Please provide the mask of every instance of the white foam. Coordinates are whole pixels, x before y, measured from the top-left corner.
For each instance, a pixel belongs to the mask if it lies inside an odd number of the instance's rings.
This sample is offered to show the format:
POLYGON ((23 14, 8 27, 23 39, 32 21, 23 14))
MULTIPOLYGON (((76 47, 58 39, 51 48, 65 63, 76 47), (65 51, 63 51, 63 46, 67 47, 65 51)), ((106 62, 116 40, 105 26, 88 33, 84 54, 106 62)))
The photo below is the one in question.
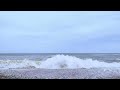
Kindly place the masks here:
POLYGON ((34 68, 32 67, 36 68, 39 68, 40 61, 33 61, 25 59, 23 60, 0 60, 0 68, 4 69, 15 68, 34 68))
POLYGON ((37 68, 52 69, 69 69, 84 68, 120 68, 120 63, 115 62, 113 63, 100 62, 100 61, 89 59, 83 59, 85 60, 75 57, 76 56, 60 55, 56 55, 52 57, 47 59, 48 60, 42 61, 34 61, 25 59, 23 60, 0 60, 0 69, 4 69, 15 68, 34 68, 32 67, 37 68))
POLYGON ((71 56, 65 55, 67 56, 63 55, 57 55, 53 57, 48 59, 47 60, 42 62, 40 66, 40 68, 53 69, 60 69, 65 68, 66 70, 66 68, 70 69, 81 68, 107 68, 105 67, 110 68, 119 68, 120 67, 120 63, 114 62, 115 63, 111 63, 101 62, 96 60, 88 59, 85 60, 77 58, 78 57, 71 56))

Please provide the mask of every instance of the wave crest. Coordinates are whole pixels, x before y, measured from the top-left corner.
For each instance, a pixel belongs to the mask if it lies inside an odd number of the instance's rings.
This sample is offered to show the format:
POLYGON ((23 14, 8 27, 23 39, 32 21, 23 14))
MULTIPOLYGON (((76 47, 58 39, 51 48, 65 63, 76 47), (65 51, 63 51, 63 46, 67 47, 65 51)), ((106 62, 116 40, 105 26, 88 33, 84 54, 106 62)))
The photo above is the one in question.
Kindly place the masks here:
POLYGON ((115 62, 113 63, 101 62, 96 60, 88 59, 83 59, 85 60, 75 57, 76 56, 60 55, 56 55, 52 57, 47 59, 44 61, 34 61, 25 59, 23 60, 0 60, 0 68, 4 69, 15 68, 37 68, 52 69, 70 69, 85 68, 120 68, 120 63, 115 62))
POLYGON ((42 62, 40 66, 40 68, 55 69, 65 69, 63 68, 67 69, 68 67, 68 69, 83 68, 94 68, 109 67, 110 68, 114 67, 118 68, 116 67, 120 67, 120 63, 115 63, 117 62, 111 63, 101 62, 96 60, 88 59, 83 60, 83 59, 78 58, 74 56, 62 55, 57 55, 53 57, 48 59, 47 60, 42 62))

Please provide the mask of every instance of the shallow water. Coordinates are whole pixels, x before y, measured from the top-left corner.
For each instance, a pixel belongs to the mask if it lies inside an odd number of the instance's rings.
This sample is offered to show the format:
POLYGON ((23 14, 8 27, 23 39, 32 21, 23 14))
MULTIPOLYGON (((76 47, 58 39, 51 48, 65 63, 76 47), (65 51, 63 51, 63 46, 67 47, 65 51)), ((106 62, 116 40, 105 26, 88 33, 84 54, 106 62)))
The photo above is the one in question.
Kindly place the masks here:
POLYGON ((56 53, 52 54, 54 53, 45 53, 47 54, 43 53, 30 54, 26 53, 28 54, 21 53, 23 54, 19 54, 15 53, 17 54, 0 54, 0 69, 4 69, 17 68, 25 68, 27 69, 32 68, 36 68, 53 69, 68 69, 85 68, 107 68, 105 67, 110 68, 119 68, 120 66, 120 54, 118 53, 64 53, 66 54, 62 53, 63 54, 56 53))
POLYGON ((15 78, 22 79, 120 79, 120 68, 116 69, 112 69, 106 68, 107 69, 101 68, 93 68, 89 69, 11 69, 7 70, 9 69, 3 70, 3 69, 1 70, 0 68, 0 74, 10 79, 17 79, 15 78))

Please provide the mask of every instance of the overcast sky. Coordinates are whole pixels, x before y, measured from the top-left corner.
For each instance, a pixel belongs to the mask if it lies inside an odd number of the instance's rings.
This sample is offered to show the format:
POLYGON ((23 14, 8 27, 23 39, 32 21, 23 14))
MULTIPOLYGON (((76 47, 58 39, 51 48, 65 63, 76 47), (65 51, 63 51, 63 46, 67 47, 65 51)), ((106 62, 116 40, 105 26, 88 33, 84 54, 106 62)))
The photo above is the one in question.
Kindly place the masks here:
POLYGON ((25 11, 17 11, 19 12, 13 11, 0 11, 0 53, 51 53, 80 53, 85 52, 83 53, 88 53, 93 52, 91 53, 101 52, 106 53, 104 52, 109 52, 113 53, 116 52, 120 52, 120 12, 118 11, 114 11, 110 12, 106 11, 29 11, 31 12, 25 11))

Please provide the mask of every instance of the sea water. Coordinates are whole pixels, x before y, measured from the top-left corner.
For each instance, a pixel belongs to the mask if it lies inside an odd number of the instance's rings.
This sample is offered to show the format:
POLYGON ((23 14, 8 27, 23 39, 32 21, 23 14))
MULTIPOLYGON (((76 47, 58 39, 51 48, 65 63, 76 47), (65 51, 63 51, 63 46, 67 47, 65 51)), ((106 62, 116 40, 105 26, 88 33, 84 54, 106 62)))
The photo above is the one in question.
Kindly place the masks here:
POLYGON ((5 54, 1 53, 0 56, 0 69, 9 69, 18 68, 16 69, 23 68, 27 69, 34 68, 51 69, 71 69, 88 68, 120 68, 120 53, 15 53, 9 54, 11 53, 5 54))

